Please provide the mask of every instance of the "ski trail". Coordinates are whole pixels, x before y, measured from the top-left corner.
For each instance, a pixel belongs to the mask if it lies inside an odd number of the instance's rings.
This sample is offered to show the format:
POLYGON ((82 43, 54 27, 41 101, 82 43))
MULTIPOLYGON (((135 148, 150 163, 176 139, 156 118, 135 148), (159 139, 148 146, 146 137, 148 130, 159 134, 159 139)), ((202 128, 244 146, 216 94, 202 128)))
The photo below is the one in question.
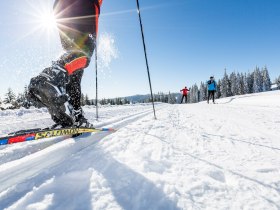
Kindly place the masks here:
MULTIPOLYGON (((29 155, 18 160, 12 161, 1 165, 0 172, 0 192, 7 190, 15 185, 19 185, 27 179, 31 179, 49 170, 65 161, 70 157, 91 146, 97 143, 106 136, 111 134, 111 132, 102 132, 98 133, 94 133, 89 137, 85 137, 69 138, 55 144, 45 149, 29 155), (67 150, 64 149, 67 148, 67 150)), ((121 120, 110 125, 111 128, 119 129, 132 122, 152 113, 152 109, 141 113, 130 116, 125 119, 121 120)), ((0 203, 6 202, 1 197, 0 198, 0 203)))
MULTIPOLYGON (((206 176, 223 184, 218 190, 226 191, 221 193, 229 197, 229 192, 235 191, 231 187, 239 189, 236 193, 240 199, 247 199, 252 201, 254 197, 259 202, 263 204, 270 199, 269 203, 273 204, 274 208, 279 206, 276 201, 280 198, 279 178, 279 159, 280 155, 279 150, 279 130, 275 121, 278 117, 280 112, 276 112, 277 108, 272 110, 261 110, 257 107, 252 110, 252 107, 231 107, 222 105, 216 106, 209 106, 202 104, 194 106, 189 106, 188 113, 179 106, 169 111, 168 119, 171 128, 168 132, 177 131, 168 137, 173 141, 164 142, 171 145, 175 154, 181 158, 184 163, 188 162, 194 166, 189 168, 193 171, 196 165, 200 165, 198 171, 205 172, 206 176), (195 117, 190 113, 196 113, 195 117), (275 178, 265 178, 271 176, 275 178), (198 161, 204 164, 196 163, 198 161), (225 189, 225 185, 229 188, 225 189)), ((158 131, 157 135, 152 134, 159 140, 166 139, 162 133, 158 131)), ((189 190, 194 192, 198 189, 194 188, 189 190)), ((166 124, 167 122, 163 122, 160 124, 166 124)))
MULTIPOLYGON (((16 160, 28 155, 32 154, 55 144, 65 139, 65 137, 55 137, 57 138, 42 139, 38 141, 33 141, 16 144, 10 145, 1 146, 2 152, 0 149, 0 165, 9 162, 16 160)), ((148 109, 148 110, 137 112, 128 116, 121 116, 116 118, 112 120, 109 120, 105 122, 100 122, 96 123, 96 126, 101 127, 113 127, 115 123, 118 126, 119 122, 129 120, 130 118, 134 119, 134 117, 141 116, 143 115, 141 114, 146 114, 151 112, 151 108, 148 109)))
POLYGON ((66 139, 49 146, 42 150, 13 161, 5 163, 0 166, 0 209, 12 210, 17 209, 134 209, 243 209, 280 209, 280 161, 279 125, 280 113, 278 91, 251 97, 220 100, 218 105, 209 105, 205 103, 181 105, 171 105, 161 106, 157 111, 157 120, 152 120, 152 112, 137 116, 133 115, 140 112, 149 111, 140 106, 114 118, 110 118, 112 112, 119 114, 115 108, 107 110, 100 124, 110 119, 110 127, 120 128, 110 135, 106 133, 99 133, 74 139, 66 139))
POLYGON ((177 201, 181 209, 202 209, 206 208, 215 209, 246 209, 251 207, 255 209, 279 209, 280 194, 279 187, 279 159, 280 155, 279 150, 279 130, 274 122, 278 120, 279 112, 258 110, 253 110, 249 107, 240 109, 224 106, 209 106, 205 104, 185 105, 175 105, 168 107, 162 111, 158 112, 158 120, 152 122, 142 119, 127 126, 118 133, 119 141, 113 145, 109 142, 102 142, 105 148, 114 148, 110 151, 115 158, 125 163, 136 171, 139 171, 166 189, 165 193, 177 201))
MULTIPOLYGON (((178 209, 176 204, 168 198, 160 188, 144 176, 138 173, 116 159, 100 147, 98 143, 107 141, 103 138, 111 134, 101 133, 97 133, 86 138, 78 138, 75 147, 68 147, 67 150, 59 160, 50 162, 39 166, 33 161, 41 162, 36 157, 29 159, 30 163, 22 167, 20 163, 22 171, 18 171, 18 166, 15 167, 16 173, 14 179, 0 196, 0 208, 17 209, 25 209, 29 207, 30 202, 36 205, 32 200, 45 200, 52 197, 52 192, 57 192, 55 194, 58 202, 51 200, 51 209, 92 209, 95 203, 92 199, 104 190, 111 191, 113 197, 110 198, 110 202, 106 202, 106 206, 100 209, 112 207, 116 209, 178 209), (32 171, 32 173, 24 173, 26 168, 36 167, 38 172, 32 171), (104 186, 96 192, 96 186, 103 185, 103 184, 107 182, 108 187, 104 186), (88 139, 87 143, 77 149, 77 143, 81 143, 88 139), (68 187, 67 191, 61 191, 65 186, 66 184, 68 187), (76 202, 70 202, 74 197, 76 202), (75 149, 71 152, 68 152, 69 149, 75 149), (22 176, 26 178, 19 179, 22 176), (78 186, 74 185, 78 182, 78 186), (82 198, 81 202, 78 200, 82 198), (99 181, 103 182, 98 184, 99 181)), ((114 124, 113 126, 120 131, 128 125, 136 122, 144 117, 148 118, 152 112, 134 116, 114 124)), ((45 149, 46 155, 56 157, 61 151, 55 153, 47 151, 51 148, 45 149)), ((70 140, 68 139, 53 146, 53 147, 70 140)), ((41 153, 40 158, 46 159, 41 153)), ((1 182, 6 182, 7 180, 0 179, 1 182)), ((10 170, 9 174, 15 172, 10 170)), ((0 173, 0 178, 4 175, 0 173)), ((47 205, 48 201, 43 203, 47 205)), ((95 209, 99 209, 95 205, 95 209)), ((108 139, 108 144, 111 138, 108 139)), ((71 144, 68 141, 67 145, 71 144)))

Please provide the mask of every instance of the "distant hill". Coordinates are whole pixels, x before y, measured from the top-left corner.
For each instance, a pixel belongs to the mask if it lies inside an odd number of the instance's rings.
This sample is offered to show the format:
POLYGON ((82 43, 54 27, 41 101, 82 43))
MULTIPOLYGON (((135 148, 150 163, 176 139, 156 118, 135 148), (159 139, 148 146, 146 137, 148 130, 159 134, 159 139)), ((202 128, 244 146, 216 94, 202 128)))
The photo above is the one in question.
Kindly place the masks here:
POLYGON ((142 95, 137 95, 139 94, 131 96, 123 97, 125 98, 129 101, 133 102, 134 103, 140 102, 144 100, 148 100, 150 98, 150 94, 142 95))
MULTIPOLYGON (((138 94, 136 95, 124 97, 122 97, 127 99, 127 100, 132 102, 133 103, 137 103, 145 101, 148 101, 150 98, 150 94, 148 94, 142 95, 138 94)), ((170 93, 171 97, 176 99, 177 98, 176 102, 177 100, 181 98, 181 94, 179 93, 170 93)), ((157 98, 162 94, 154 94, 155 99, 157 102, 157 98)), ((163 95, 168 97, 169 94, 168 93, 164 93, 163 95)))

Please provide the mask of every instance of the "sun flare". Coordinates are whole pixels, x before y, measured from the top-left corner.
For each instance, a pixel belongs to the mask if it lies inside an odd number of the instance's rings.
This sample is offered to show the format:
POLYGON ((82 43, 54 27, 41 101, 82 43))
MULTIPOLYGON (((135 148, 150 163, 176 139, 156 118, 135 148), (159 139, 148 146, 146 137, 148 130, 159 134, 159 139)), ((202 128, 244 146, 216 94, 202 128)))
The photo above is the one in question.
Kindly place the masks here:
POLYGON ((41 27, 43 27, 43 28, 48 30, 55 29, 56 25, 56 19, 53 13, 51 12, 47 13, 43 13, 40 17, 39 19, 41 27))

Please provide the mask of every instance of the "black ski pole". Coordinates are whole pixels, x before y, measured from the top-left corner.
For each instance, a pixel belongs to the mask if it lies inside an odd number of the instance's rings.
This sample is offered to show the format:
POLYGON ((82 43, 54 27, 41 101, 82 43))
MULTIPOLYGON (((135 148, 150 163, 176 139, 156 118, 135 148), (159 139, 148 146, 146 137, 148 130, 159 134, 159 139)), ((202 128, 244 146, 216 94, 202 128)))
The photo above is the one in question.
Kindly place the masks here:
POLYGON ((145 57, 146 64, 148 77, 150 89, 152 104, 153 105, 154 117, 156 120, 156 115, 155 111, 154 100, 152 88, 150 74, 148 62, 146 50, 146 47, 145 42, 143 29, 141 17, 140 11, 139 2, 140 1, 136 0, 137 4, 137 10, 139 18, 139 20, 141 31, 143 44, 145 57))
POLYGON ((97 48, 97 38, 96 36, 95 45, 95 70, 96 76, 95 74, 96 78, 96 101, 95 99, 96 107, 96 117, 97 121, 99 117, 98 114, 98 63, 97 48))

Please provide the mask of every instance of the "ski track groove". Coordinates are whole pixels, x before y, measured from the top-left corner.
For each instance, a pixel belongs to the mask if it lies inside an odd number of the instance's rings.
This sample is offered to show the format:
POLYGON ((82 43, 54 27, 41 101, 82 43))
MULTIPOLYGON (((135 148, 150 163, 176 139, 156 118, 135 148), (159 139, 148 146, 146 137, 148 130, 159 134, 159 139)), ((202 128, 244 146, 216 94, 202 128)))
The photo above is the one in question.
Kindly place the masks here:
MULTIPOLYGON (((47 176, 48 172, 51 171, 60 166, 66 161, 69 161, 69 157, 77 156, 80 153, 87 149, 92 147, 97 144, 103 139, 114 132, 101 132, 99 133, 94 133, 89 140, 88 143, 83 143, 77 150, 77 144, 74 145, 75 142, 83 141, 83 136, 75 138, 75 140, 72 138, 66 138, 50 146, 34 154, 28 154, 28 156, 24 156, 22 159, 28 158, 29 159, 31 158, 30 164, 23 161, 21 167, 16 167, 16 171, 13 170, 13 168, 18 165, 13 165, 13 161, 6 164, 2 164, 2 171, 0 168, 0 173, 2 178, 0 178, 0 183, 5 183, 0 185, 0 192, 7 191, 7 194, 14 194, 14 196, 19 198, 30 190, 34 184, 16 195, 15 190, 12 190, 18 188, 15 186, 23 186, 27 183, 35 177, 42 176, 42 178, 37 179, 37 183, 42 183, 42 181, 52 177, 47 176), (72 148, 68 150, 68 154, 60 154, 59 149, 67 146, 72 148), (48 161, 44 162, 46 154, 48 156, 57 157, 53 160, 48 159, 48 161), (59 144, 59 143, 63 143, 56 150, 52 151, 51 146, 55 146, 59 144), (11 164, 12 167, 5 169, 2 174, 3 166, 7 165, 7 164, 11 164), (25 170, 28 168, 37 169, 35 170, 25 170), (43 172, 44 169, 47 169, 47 172, 43 172), (42 154, 36 154, 38 153, 44 153, 42 154), (33 155, 36 157, 31 157, 33 155)), ((109 123, 103 124, 105 126, 106 124, 113 127, 118 130, 124 127, 128 124, 144 117, 152 113, 151 109, 125 117, 122 117, 122 120, 114 120, 114 123, 110 124, 109 123)), ((0 208, 11 205, 7 199, 6 203, 0 196, 0 208)), ((7 195, 3 197, 8 197, 7 195)), ((163 108, 159 108, 159 110, 163 108)))
MULTIPOLYGON (((0 146, 0 149, 4 149, 8 150, 0 154, 0 158, 4 156, 5 156, 5 159, 0 160, 0 166, 5 163, 13 161, 34 153, 51 146, 55 144, 65 140, 67 138, 65 137, 53 137, 55 138, 42 139, 37 141, 33 141, 14 144, 10 145, 6 145, 0 146), (11 148, 11 150, 8 149, 11 148)), ((139 112, 132 115, 127 116, 123 116, 119 118, 109 121, 102 123, 98 123, 98 127, 103 127, 107 126, 108 127, 112 126, 116 123, 123 121, 121 120, 126 120, 132 117, 132 118, 137 116, 151 112, 151 110, 144 110, 146 111, 139 112)))

